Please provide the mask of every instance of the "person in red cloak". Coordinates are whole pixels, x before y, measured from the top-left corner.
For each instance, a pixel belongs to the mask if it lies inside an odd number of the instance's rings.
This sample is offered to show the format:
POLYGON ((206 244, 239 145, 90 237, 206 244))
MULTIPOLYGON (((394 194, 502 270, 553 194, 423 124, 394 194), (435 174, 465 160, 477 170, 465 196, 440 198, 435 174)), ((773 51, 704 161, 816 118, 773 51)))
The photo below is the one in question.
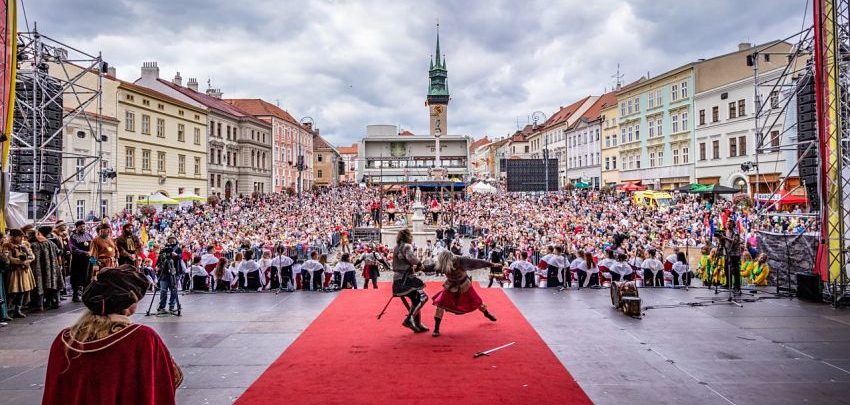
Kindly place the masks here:
POLYGON ((88 309, 74 325, 61 331, 52 344, 48 361, 42 405, 134 404, 141 405, 164 405, 175 404, 175 391, 182 381, 182 374, 159 335, 152 329, 146 326, 132 323, 129 317, 135 312, 138 302, 144 295, 149 285, 148 279, 129 266, 100 270, 97 278, 84 291, 82 299, 88 309))
POLYGON ((472 283, 466 271, 482 268, 490 268, 494 266, 500 266, 502 264, 455 255, 447 250, 442 250, 437 256, 435 261, 425 265, 425 273, 433 272, 446 275, 447 280, 443 283, 443 289, 432 297, 432 303, 437 307, 432 337, 439 337, 441 321, 445 311, 460 315, 479 310, 489 320, 495 322, 496 318, 488 311, 487 307, 472 286, 472 283))

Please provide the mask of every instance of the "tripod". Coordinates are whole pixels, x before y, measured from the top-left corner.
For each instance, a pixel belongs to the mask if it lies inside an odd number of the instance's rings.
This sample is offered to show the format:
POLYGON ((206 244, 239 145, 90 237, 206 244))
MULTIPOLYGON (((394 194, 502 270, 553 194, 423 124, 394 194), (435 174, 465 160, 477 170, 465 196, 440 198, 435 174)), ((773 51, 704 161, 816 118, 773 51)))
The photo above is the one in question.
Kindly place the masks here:
MULTIPOLYGON (((727 300, 724 302, 743 307, 742 303, 735 299, 735 294, 733 293, 732 284, 733 283, 730 264, 728 258, 729 258, 726 246, 727 237, 722 235, 718 237, 720 239, 720 243, 718 247, 718 255, 724 258, 724 267, 723 271, 726 276, 726 288, 724 288, 728 294, 727 300)), ((719 283, 715 285, 715 295, 720 293, 719 283)), ((740 270, 738 276, 740 278, 740 270)), ((736 234, 734 237, 738 237, 736 234)))
MULTIPOLYGON (((156 300, 157 294, 162 294, 161 290, 154 284, 154 291, 149 307, 146 312, 145 316, 151 316, 151 311, 153 304, 156 300)), ((176 313, 171 313, 179 317, 182 315, 182 306, 180 302, 179 296, 179 292, 176 292, 173 296, 175 297, 176 305, 176 313)), ((172 277, 172 286, 173 284, 176 291, 176 275, 170 275, 167 277, 172 277)))

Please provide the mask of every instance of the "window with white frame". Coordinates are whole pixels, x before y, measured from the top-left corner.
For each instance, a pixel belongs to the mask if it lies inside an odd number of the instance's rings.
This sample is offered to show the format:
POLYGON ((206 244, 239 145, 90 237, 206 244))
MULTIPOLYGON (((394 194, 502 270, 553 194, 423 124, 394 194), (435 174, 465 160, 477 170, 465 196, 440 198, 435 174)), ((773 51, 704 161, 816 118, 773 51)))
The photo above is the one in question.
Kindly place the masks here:
POLYGON ((655 153, 654 151, 649 153, 649 167, 651 168, 655 167, 655 153))
POLYGON ((194 157, 194 175, 201 175, 201 158, 199 157, 194 157))
POLYGON ((640 125, 638 122, 634 127, 635 136, 635 140, 640 140, 640 125))
POLYGON ((664 155, 663 148, 657 150, 657 164, 660 166, 664 165, 663 164, 663 159, 664 155))
POLYGON ((687 81, 683 81, 681 84, 681 98, 684 99, 688 98, 689 97, 688 88, 688 83, 687 81))
POLYGON ((135 131, 135 116, 134 112, 128 110, 128 111, 125 112, 125 130, 128 131, 135 131))
POLYGON ((648 94, 648 108, 650 109, 655 107, 655 93, 654 91, 650 91, 648 94))
POLYGON ((688 164, 689 162, 689 147, 682 147, 682 160, 683 164, 688 164))
POLYGON ((76 203, 76 219, 80 220, 81 219, 85 219, 85 200, 77 200, 76 203))
POLYGON ((627 112, 628 114, 632 114, 634 110, 633 101, 633 99, 629 99, 628 101, 627 99, 627 112))
POLYGON ((166 160, 166 153, 163 151, 158 151, 157 154, 157 168, 158 172, 165 172, 166 164, 165 166, 166 160))
POLYGON ((200 128, 196 127, 194 129, 194 144, 196 145, 200 145, 201 143, 201 132, 200 128))
POLYGON ((621 102, 620 105, 620 114, 621 116, 625 116, 626 114, 626 104, 625 102, 621 102))
POLYGON ((76 180, 79 181, 84 181, 85 179, 85 158, 77 158, 76 161, 76 180))
POLYGON ((681 130, 683 131, 687 131, 688 129, 688 112, 686 111, 681 113, 680 119, 681 123, 681 130))
POLYGON ((142 152, 142 170, 149 171, 151 170, 151 151, 147 149, 143 149, 142 152))
POLYGON ((141 123, 141 133, 147 135, 151 134, 150 133, 150 116, 148 115, 144 115, 143 113, 141 123))
POLYGON ((135 148, 130 147, 126 147, 125 150, 125 168, 131 170, 135 169, 135 148))
POLYGON ((178 154, 178 174, 185 174, 186 172, 185 168, 186 164, 186 156, 182 154, 178 154))
POLYGON ((133 210, 134 196, 132 195, 127 195, 125 198, 125 210, 132 212, 133 210))
POLYGON ((679 163, 679 149, 675 148, 672 149, 673 157, 673 163, 674 165, 678 165, 679 163))
POLYGON ((611 137, 612 142, 612 146, 616 146, 618 145, 618 141, 616 133, 614 133, 611 137))
POLYGON ((183 124, 178 124, 178 130, 177 137, 179 142, 185 142, 185 125, 183 124))
POLYGON ((675 101, 678 99, 679 93, 678 94, 679 87, 677 84, 673 84, 671 87, 671 101, 675 101))
POLYGON ((626 142, 626 129, 624 126, 621 130, 620 142, 621 144, 626 142))
POLYGON ((605 170, 610 170, 610 157, 606 157, 605 160, 605 170))
POLYGON ((606 148, 607 148, 611 147, 610 136, 606 136, 605 139, 605 144, 606 148))
POLYGON ((663 135, 662 128, 662 123, 663 121, 661 117, 660 117, 655 120, 656 129, 656 136, 659 137, 663 135))
POLYGON ((156 123, 156 136, 161 138, 165 137, 165 120, 161 118, 157 118, 156 123))
POLYGON ((628 142, 632 142, 633 140, 633 126, 629 126, 627 132, 628 130, 628 136, 627 138, 628 142))
POLYGON ((641 111, 640 106, 640 100, 639 96, 634 98, 634 104, 635 112, 639 112, 641 111))
POLYGON ((653 121, 650 121, 648 127, 648 138, 653 138, 655 134, 655 128, 652 122, 653 121))
POLYGON ((612 158, 612 170, 616 170, 617 168, 617 157, 615 156, 613 157, 612 158))
POLYGON ((661 106, 663 103, 663 95, 662 88, 661 90, 660 88, 656 90, 656 100, 657 106, 661 106))
POLYGON ((101 217, 105 217, 108 216, 109 212, 109 207, 108 200, 102 198, 101 203, 101 217))
POLYGON ((675 133, 679 132, 679 123, 678 118, 679 118, 678 114, 671 114, 671 133, 675 133))

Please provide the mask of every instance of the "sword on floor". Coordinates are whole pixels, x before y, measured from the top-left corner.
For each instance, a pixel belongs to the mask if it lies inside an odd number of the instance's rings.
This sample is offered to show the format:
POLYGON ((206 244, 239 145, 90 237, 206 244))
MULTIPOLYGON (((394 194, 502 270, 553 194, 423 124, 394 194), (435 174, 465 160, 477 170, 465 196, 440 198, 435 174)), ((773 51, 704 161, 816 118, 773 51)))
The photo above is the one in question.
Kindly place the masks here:
MULTIPOLYGON (((386 304, 383 308, 381 312, 377 315, 377 319, 380 320, 385 313, 389 305, 396 296, 394 295, 390 297, 390 298, 386 304)), ((404 305, 409 312, 410 309, 410 305, 407 301, 406 297, 402 296, 400 297, 399 297, 404 305)))
POLYGON ((515 344, 517 342, 510 342, 510 343, 487 350, 475 353, 472 358, 476 358, 484 356, 488 356, 492 353, 499 350, 506 348, 515 344))

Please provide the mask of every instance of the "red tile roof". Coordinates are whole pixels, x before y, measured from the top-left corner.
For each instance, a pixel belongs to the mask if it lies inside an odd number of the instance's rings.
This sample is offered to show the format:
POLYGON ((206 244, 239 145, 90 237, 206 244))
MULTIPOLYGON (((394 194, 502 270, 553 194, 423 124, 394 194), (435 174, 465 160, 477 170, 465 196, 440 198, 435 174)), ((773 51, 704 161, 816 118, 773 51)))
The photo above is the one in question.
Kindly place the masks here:
POLYGON ((121 80, 116 79, 119 83, 119 87, 123 87, 127 89, 159 99, 166 102, 197 111, 205 113, 207 112, 197 107, 167 95, 152 89, 139 85, 121 80))
POLYGON ((469 149, 471 152, 474 151, 480 147, 488 144, 492 142, 486 136, 482 138, 474 141, 474 142, 470 144, 469 149))
POLYGON ((161 79, 156 79, 161 83, 202 104, 209 108, 218 110, 239 119, 249 120, 253 122, 268 125, 268 124, 256 118, 251 114, 231 104, 224 100, 184 87, 175 84, 169 81, 161 79))
POLYGON ((404 130, 397 135, 401 136, 414 136, 415 134, 408 130, 404 130))
POLYGON ((273 116, 295 125, 300 125, 300 123, 296 120, 286 111, 276 106, 261 99, 225 99, 226 102, 237 107, 242 110, 254 116, 273 116))
POLYGON ((352 146, 345 146, 337 148, 337 149, 340 154, 347 155, 357 155, 358 153, 358 144, 352 144, 352 146))
POLYGON ((587 96, 565 107, 561 107, 558 112, 548 119, 541 127, 545 129, 546 128, 560 124, 567 121, 591 96, 587 96))
POLYGON ((315 135, 313 138, 313 150, 332 150, 334 149, 332 145, 327 142, 324 138, 319 135, 315 135))
POLYGON ((617 105, 617 91, 612 91, 601 96, 583 113, 579 120, 577 120, 573 123, 573 127, 580 121, 592 121, 599 118, 601 110, 612 105, 617 105))

